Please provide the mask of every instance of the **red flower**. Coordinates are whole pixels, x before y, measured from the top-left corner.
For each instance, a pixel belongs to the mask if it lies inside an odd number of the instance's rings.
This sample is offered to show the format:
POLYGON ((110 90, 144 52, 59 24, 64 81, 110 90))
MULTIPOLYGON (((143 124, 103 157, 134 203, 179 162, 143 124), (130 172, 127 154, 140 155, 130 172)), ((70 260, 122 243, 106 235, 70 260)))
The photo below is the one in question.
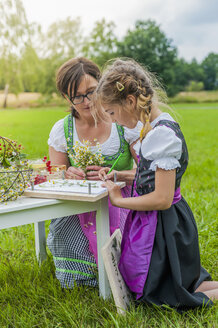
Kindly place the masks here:
POLYGON ((46 166, 49 173, 51 174, 51 161, 50 160, 46 162, 46 166))
POLYGON ((37 175, 34 180, 34 185, 36 185, 47 181, 47 177, 42 175, 37 175))
POLYGON ((47 156, 44 156, 42 161, 46 163, 46 167, 47 171, 51 174, 51 162, 49 159, 47 162, 47 156))

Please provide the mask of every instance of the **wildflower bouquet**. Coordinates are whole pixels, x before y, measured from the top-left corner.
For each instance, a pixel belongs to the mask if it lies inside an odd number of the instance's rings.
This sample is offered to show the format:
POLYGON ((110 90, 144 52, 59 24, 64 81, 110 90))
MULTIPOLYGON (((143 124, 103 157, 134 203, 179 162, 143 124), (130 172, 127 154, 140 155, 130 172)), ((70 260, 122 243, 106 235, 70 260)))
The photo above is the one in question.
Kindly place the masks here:
POLYGON ((10 200, 15 200, 18 196, 22 194, 27 186, 28 182, 30 179, 32 170, 30 170, 27 160, 23 160, 23 155, 21 152, 23 148, 22 145, 18 144, 16 141, 8 139, 8 138, 0 136, 0 203, 10 200))
POLYGON ((91 148, 92 147, 91 142, 87 140, 83 140, 83 144, 80 144, 77 140, 73 147, 73 151, 72 153, 69 149, 68 152, 69 156, 73 161, 76 166, 80 168, 85 172, 86 172, 87 165, 88 166, 93 165, 102 166, 104 163, 104 158, 101 153, 100 143, 96 141, 98 139, 94 139, 95 142, 96 152, 93 152, 91 148))

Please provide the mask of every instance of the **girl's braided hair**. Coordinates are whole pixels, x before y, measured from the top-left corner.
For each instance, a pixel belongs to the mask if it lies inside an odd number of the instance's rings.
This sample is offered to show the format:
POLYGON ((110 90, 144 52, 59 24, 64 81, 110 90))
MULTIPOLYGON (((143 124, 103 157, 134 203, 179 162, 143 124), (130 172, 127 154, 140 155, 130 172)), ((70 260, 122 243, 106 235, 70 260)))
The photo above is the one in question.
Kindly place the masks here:
POLYGON ((98 111, 93 115, 97 118, 99 115, 102 119, 103 113, 101 108, 103 104, 120 104, 125 111, 125 103, 127 96, 131 94, 136 97, 136 110, 132 114, 139 112, 140 114, 140 120, 143 124, 143 128, 140 135, 141 141, 151 129, 151 126, 149 122, 151 110, 153 106, 157 106, 158 100, 158 92, 156 91, 161 89, 157 79, 143 67, 133 60, 129 59, 125 60, 120 59, 116 59, 107 69, 100 80, 96 90, 95 101, 95 107, 98 111))

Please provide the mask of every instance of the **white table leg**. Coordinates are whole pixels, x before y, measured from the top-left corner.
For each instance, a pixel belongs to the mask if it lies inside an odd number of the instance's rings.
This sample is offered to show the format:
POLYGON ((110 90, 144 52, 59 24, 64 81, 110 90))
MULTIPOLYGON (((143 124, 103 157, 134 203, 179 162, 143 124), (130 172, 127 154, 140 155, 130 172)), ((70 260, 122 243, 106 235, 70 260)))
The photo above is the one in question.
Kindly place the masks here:
POLYGON ((46 248, 46 244, 45 227, 45 223, 43 220, 42 222, 38 222, 34 223, 35 229, 35 241, 36 255, 39 262, 41 264, 43 260, 45 260, 47 257, 46 248))
POLYGON ((99 207, 96 214, 96 224, 97 240, 98 260, 98 264, 99 284, 100 296, 101 296, 105 299, 110 296, 110 287, 109 283, 105 269, 101 253, 101 249, 110 236, 109 227, 109 222, 108 201, 108 197, 105 197, 99 201, 99 207))

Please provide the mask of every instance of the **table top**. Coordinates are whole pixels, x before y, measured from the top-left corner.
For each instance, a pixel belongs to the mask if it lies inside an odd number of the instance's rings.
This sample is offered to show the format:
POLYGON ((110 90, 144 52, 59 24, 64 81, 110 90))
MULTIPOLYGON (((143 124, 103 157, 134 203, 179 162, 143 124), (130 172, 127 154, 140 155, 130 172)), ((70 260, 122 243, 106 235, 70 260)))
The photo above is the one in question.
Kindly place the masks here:
POLYGON ((51 199, 68 200, 86 202, 95 202, 107 196, 108 195, 108 191, 106 191, 100 194, 91 194, 71 193, 65 193, 55 192, 49 191, 51 192, 46 191, 36 190, 27 190, 24 192, 24 196, 37 198, 46 199, 51 199))
MULTIPOLYGON (((107 196, 108 195, 108 191, 106 188, 102 188, 102 189, 100 193, 90 193, 92 194, 86 193, 72 192, 64 191, 64 192, 49 190, 42 190, 36 189, 32 190, 30 189, 26 189, 23 196, 41 198, 45 199, 46 198, 51 199, 68 200, 86 202, 95 202, 107 196)), ((125 182, 117 182, 117 183, 120 187, 121 188, 125 187, 125 182)))
MULTIPOLYGON (((66 194, 56 192, 50 193, 46 191, 35 191, 29 190, 24 192, 24 196, 20 196, 17 200, 13 201, 9 201, 5 203, 0 203, 0 214, 6 213, 28 209, 40 207, 51 205, 59 204, 66 200, 68 201, 91 202, 95 202, 107 196, 108 194, 108 190, 100 194, 96 194, 64 193, 66 194)), ((125 185, 125 182, 119 182, 119 184, 122 189, 125 185)))
POLYGON ((26 209, 35 207, 39 207, 49 205, 57 204, 61 202, 60 200, 52 199, 32 198, 21 196, 22 197, 18 197, 18 199, 14 201, 9 201, 6 203, 1 203, 0 206, 0 214, 10 212, 26 209))

